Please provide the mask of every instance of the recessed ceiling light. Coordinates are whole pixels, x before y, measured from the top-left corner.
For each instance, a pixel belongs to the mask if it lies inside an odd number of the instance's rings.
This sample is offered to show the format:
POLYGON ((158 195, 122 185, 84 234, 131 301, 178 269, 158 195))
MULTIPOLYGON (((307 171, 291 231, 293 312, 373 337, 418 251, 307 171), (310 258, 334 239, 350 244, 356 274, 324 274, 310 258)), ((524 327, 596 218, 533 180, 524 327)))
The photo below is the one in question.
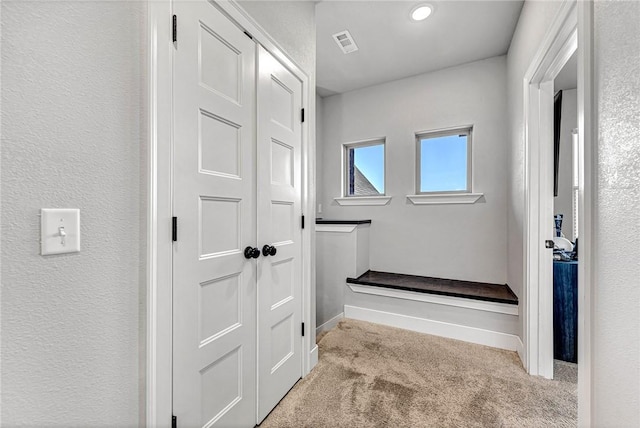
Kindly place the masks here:
POLYGON ((410 15, 412 20, 417 21, 421 21, 425 19, 431 15, 433 11, 433 7, 428 4, 420 4, 413 8, 410 15))

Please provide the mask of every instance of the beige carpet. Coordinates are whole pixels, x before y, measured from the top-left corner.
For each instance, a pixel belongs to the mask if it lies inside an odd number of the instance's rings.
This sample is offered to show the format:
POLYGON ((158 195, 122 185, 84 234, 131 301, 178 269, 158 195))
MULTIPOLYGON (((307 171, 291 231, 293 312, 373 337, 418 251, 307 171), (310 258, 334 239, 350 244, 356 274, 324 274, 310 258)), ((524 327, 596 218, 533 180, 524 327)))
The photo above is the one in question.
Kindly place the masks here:
POLYGON ((516 353, 354 320, 343 320, 337 327, 326 334, 319 343, 320 352, 319 363, 309 376, 299 382, 260 426, 264 428, 309 427, 571 427, 576 426, 577 409, 576 384, 564 381, 552 381, 527 376, 516 353))

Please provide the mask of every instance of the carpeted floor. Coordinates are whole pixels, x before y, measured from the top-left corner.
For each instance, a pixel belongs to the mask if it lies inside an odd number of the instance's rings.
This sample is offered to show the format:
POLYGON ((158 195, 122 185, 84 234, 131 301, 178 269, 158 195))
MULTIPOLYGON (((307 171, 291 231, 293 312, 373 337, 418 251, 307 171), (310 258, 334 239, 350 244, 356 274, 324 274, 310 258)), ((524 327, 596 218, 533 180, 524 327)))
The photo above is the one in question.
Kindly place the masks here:
POLYGON ((313 427, 575 427, 577 415, 576 383, 564 381, 552 381, 530 376, 524 371, 516 353, 364 322, 345 319, 319 341, 319 362, 311 374, 297 384, 260 426, 262 428, 313 427))

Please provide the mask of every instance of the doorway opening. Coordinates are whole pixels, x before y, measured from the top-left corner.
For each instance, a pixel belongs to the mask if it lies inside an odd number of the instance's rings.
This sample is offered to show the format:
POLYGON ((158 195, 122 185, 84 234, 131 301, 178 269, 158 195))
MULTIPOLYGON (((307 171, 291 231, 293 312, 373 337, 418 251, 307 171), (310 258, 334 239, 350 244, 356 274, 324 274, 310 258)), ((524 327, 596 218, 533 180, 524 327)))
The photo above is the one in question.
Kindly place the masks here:
POLYGON ((524 336, 525 342, 524 365, 530 374, 553 378, 554 355, 553 332, 553 260, 545 241, 554 236, 553 209, 553 122, 554 81, 577 51, 577 181, 577 233, 579 245, 577 300, 578 310, 577 332, 578 390, 578 425, 589 425, 591 418, 591 297, 594 250, 591 241, 593 237, 593 154, 592 142, 594 133, 593 108, 594 98, 592 84, 593 63, 592 52, 593 48, 592 31, 593 7, 590 3, 568 1, 563 3, 555 21, 525 76, 524 82, 525 112, 525 248, 524 336))
POLYGON ((553 291, 553 356, 554 360, 553 375, 555 379, 566 379, 577 383, 578 319, 578 227, 579 217, 578 213, 579 179, 577 92, 577 50, 564 66, 554 81, 554 170, 553 213, 554 217, 552 285, 553 291))

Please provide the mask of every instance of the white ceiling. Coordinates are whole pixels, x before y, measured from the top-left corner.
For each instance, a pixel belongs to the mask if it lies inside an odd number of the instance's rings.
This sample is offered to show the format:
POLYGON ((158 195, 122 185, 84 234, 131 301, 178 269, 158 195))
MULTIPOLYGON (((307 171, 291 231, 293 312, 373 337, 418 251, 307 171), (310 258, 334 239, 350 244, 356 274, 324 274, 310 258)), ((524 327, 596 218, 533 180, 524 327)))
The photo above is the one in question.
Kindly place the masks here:
POLYGON ((572 56, 564 66, 554 81, 554 91, 562 90, 566 90, 573 89, 577 88, 577 51, 572 56))
POLYGON ((491 57, 506 54, 519 17, 523 2, 518 0, 500 1, 491 0, 453 1, 426 1, 434 6, 434 14, 424 21, 414 22, 409 17, 412 8, 423 1, 334 1, 320 1, 316 7, 317 31, 317 82, 318 92, 322 97, 335 94, 491 57), (359 48, 357 52, 344 55, 331 36, 341 30, 349 30, 359 48))

